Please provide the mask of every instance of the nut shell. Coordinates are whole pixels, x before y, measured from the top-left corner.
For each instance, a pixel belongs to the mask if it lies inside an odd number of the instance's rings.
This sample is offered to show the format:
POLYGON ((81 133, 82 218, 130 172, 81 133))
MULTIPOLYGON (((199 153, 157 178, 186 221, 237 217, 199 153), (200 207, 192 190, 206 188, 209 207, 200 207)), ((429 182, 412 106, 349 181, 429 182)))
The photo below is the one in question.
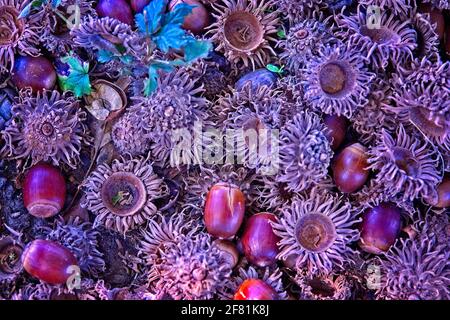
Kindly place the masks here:
POLYGON ((368 164, 367 148, 358 143, 355 143, 345 148, 338 154, 333 163, 333 177, 336 185, 341 192, 348 193, 355 192, 363 186, 367 180, 370 172, 367 170, 368 164))

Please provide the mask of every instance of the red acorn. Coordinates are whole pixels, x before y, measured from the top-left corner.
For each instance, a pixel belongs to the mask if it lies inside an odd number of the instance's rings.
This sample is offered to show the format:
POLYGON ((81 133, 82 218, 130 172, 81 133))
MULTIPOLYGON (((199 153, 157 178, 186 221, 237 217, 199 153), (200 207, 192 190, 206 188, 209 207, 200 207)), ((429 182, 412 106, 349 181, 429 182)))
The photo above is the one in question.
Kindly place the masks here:
POLYGON ((124 0, 99 0, 96 8, 97 14, 101 17, 108 17, 116 19, 124 23, 129 25, 133 25, 134 19, 132 11, 129 4, 124 0))
POLYGON ((361 188, 365 183, 369 175, 369 171, 366 169, 368 165, 367 160, 367 148, 358 143, 354 143, 341 151, 333 161, 333 166, 332 164, 334 182, 340 191, 346 193, 351 193, 361 188))
POLYGON ((269 285, 263 281, 259 279, 246 279, 241 285, 237 291, 234 296, 234 300, 277 300, 278 298, 276 291, 269 285))
POLYGON ((64 178, 59 169, 51 165, 44 163, 39 163, 31 168, 26 174, 23 185, 23 196, 24 204, 30 214, 37 217, 46 218, 56 215, 64 206, 66 195, 66 186, 64 178))
POLYGON ((182 26, 185 29, 190 31, 195 34, 198 34, 204 31, 205 27, 209 25, 210 21, 210 17, 208 12, 204 5, 200 2, 196 0, 172 0, 169 5, 169 11, 173 10, 177 4, 184 3, 190 5, 195 6, 190 14, 185 17, 184 22, 182 26))
POLYGON ((326 126, 330 131, 326 134, 329 141, 330 141, 332 150, 337 150, 343 141, 345 137, 347 126, 347 122, 346 118, 342 116, 330 115, 324 115, 323 121, 326 126))
POLYGON ((437 186, 437 198, 435 199, 425 199, 429 204, 435 207, 440 208, 446 208, 450 207, 450 178, 448 177, 444 177, 443 181, 437 186))
POLYGON ((360 228, 361 233, 359 245, 364 251, 375 254, 381 254, 389 250, 389 249, 395 242, 401 230, 401 210, 393 204, 387 203, 383 203, 378 206, 366 210, 363 216, 363 219, 360 228))
POLYGON ((42 56, 38 57, 25 56, 21 56, 16 58, 11 78, 14 85, 19 89, 23 89, 29 87, 34 91, 50 90, 54 88, 57 78, 56 72, 51 62, 46 58, 42 56))
POLYGON ((69 277, 72 276, 77 269, 78 265, 77 260, 70 250, 56 242, 38 239, 27 245, 22 256, 22 263, 25 270, 34 277, 49 284, 62 284, 66 283, 69 277))
POLYGON ((131 7, 135 13, 142 13, 143 9, 150 3, 150 0, 131 0, 130 3, 131 7))
POLYGON ((233 237, 239 229, 243 220, 245 209, 245 197, 238 187, 224 183, 220 183, 215 185, 210 189, 206 198, 204 213, 204 218, 207 231, 212 235, 219 238, 225 239, 233 237))
POLYGON ((270 221, 276 221, 276 216, 270 213, 259 213, 252 216, 246 223, 241 240, 244 253, 248 260, 252 263, 260 267, 265 267, 271 265, 276 262, 276 257, 279 252, 277 244, 280 238, 274 234, 270 221))

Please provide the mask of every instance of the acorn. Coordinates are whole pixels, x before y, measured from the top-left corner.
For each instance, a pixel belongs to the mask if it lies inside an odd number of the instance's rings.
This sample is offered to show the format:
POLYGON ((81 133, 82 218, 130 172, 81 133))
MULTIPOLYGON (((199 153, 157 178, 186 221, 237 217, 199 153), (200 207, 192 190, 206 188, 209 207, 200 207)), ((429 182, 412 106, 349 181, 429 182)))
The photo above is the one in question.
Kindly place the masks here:
POLYGON ((342 116, 332 115, 324 115, 323 121, 326 126, 329 130, 326 135, 331 145, 332 150, 337 150, 342 143, 345 137, 346 133, 347 126, 347 122, 346 118, 342 116))
POLYGON ((47 218, 56 215, 63 208, 66 197, 66 185, 65 180, 58 168, 46 163, 39 163, 30 168, 25 175, 23 186, 23 196, 24 204, 30 214, 36 217, 47 218))
POLYGON ((57 75, 54 67, 48 59, 42 56, 38 57, 24 56, 20 56, 16 58, 11 78, 14 85, 19 89, 30 88, 34 91, 50 90, 54 88, 57 80, 57 75))
POLYGON ((44 282, 51 284, 62 284, 66 283, 70 276, 73 276, 77 269, 78 263, 74 255, 70 250, 58 243, 46 240, 39 239, 33 241, 27 245, 22 255, 22 263, 25 270, 32 276, 44 282))
POLYGON ((369 173, 367 169, 368 163, 367 148, 359 143, 355 143, 345 148, 337 155, 333 161, 332 169, 334 181, 338 189, 342 192, 347 193, 351 193, 356 191, 362 187, 368 179, 369 173))
POLYGON ((150 0, 131 0, 130 3, 130 5, 132 9, 135 13, 142 13, 144 8, 150 3, 150 0))
POLYGON ((238 187, 227 183, 218 183, 210 189, 207 195, 204 210, 204 218, 207 231, 212 235, 218 238, 225 239, 232 238, 238 231, 242 223, 245 211, 245 197, 238 187))
POLYGON ((210 16, 208 11, 202 3, 196 0, 172 0, 169 4, 168 11, 172 11, 177 4, 184 3, 193 6, 195 6, 190 14, 185 17, 182 27, 184 29, 190 31, 195 34, 199 34, 203 32, 206 27, 210 24, 210 16))
POLYGON ((97 14, 101 17, 108 17, 116 19, 124 23, 129 25, 133 25, 134 21, 133 13, 129 4, 124 0, 99 0, 96 9, 97 14))
POLYGON ((225 262, 229 264, 230 268, 233 268, 238 264, 239 260, 239 252, 235 244, 229 240, 217 239, 213 241, 213 246, 214 246, 220 251, 225 262))
POLYGON ((251 89, 255 91, 260 87, 264 86, 273 87, 277 81, 278 78, 276 74, 270 71, 265 68, 262 68, 248 73, 242 76, 235 84, 235 89, 239 91, 242 90, 247 83, 250 83, 251 89))
POLYGON ((269 213, 259 213, 252 216, 246 223, 242 236, 241 241, 246 258, 252 263, 260 267, 265 267, 274 264, 276 261, 276 257, 279 252, 277 244, 280 238, 274 234, 270 221, 276 221, 276 215, 269 213))
POLYGON ((431 205, 438 208, 446 208, 450 207, 450 178, 448 177, 444 177, 443 181, 437 186, 437 197, 431 198, 425 198, 426 202, 431 205))
POLYGON ((367 209, 364 213, 362 218, 362 222, 360 226, 360 233, 361 231, 359 245, 364 251, 375 254, 381 254, 388 251, 389 249, 395 242, 400 233, 402 225, 401 218, 401 210, 393 204, 389 203, 383 203, 375 207, 367 209))
POLYGON ((241 285, 238 289, 234 296, 234 300, 278 300, 278 296, 275 290, 269 285, 265 282, 259 279, 246 279, 241 285))

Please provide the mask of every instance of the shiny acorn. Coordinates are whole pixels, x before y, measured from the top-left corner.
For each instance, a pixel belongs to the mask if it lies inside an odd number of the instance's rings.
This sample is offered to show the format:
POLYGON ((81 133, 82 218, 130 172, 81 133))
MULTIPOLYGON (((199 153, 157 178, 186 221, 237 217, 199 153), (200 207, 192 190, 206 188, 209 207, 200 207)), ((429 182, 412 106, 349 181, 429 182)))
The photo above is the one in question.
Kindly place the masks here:
POLYGON ((126 24, 130 25, 134 25, 134 17, 130 5, 124 0, 99 0, 96 8, 97 14, 101 17, 108 17, 116 19, 126 24))
POLYGON ((333 161, 332 167, 334 182, 339 190, 344 193, 351 193, 356 191, 362 187, 367 181, 369 174, 367 167, 368 165, 367 148, 359 143, 355 143, 345 148, 337 155, 333 161))
POLYGON ((200 1, 194 0, 172 0, 169 4, 168 8, 171 12, 178 4, 183 3, 193 6, 195 6, 190 14, 185 17, 182 27, 184 29, 190 31, 195 34, 201 34, 210 23, 210 16, 208 11, 205 7, 200 1))
POLYGON ((30 214, 36 217, 47 218, 55 215, 60 212, 64 205, 66 197, 66 185, 65 180, 59 169, 47 163, 39 163, 30 168, 25 175, 23 183, 23 198, 24 204, 30 214))
POLYGON ((440 208, 449 208, 450 206, 450 178, 448 177, 444 177, 443 181, 437 186, 437 196, 432 198, 425 198, 425 201, 429 204, 435 207, 440 208))
POLYGON ((241 242, 245 256, 250 262, 260 267, 265 267, 274 264, 276 261, 276 257, 279 252, 277 244, 280 238, 274 234, 271 224, 271 221, 276 221, 276 215, 269 213, 258 213, 249 218, 245 225, 241 240, 241 242))
POLYGON ((388 251, 389 249, 395 242, 400 233, 402 225, 401 216, 401 210, 393 204, 389 203, 383 203, 375 207, 367 209, 362 216, 362 222, 360 226, 360 238, 359 245, 364 251, 375 254, 381 254, 388 251))
POLYGON ((226 239, 234 237, 241 225, 244 217, 245 209, 245 196, 237 186, 225 183, 219 183, 210 188, 207 195, 204 210, 204 219, 206 228, 209 233, 217 238, 226 239))
POLYGON ((131 8, 132 8, 135 13, 142 13, 143 9, 150 3, 150 0, 131 0, 130 3, 131 8))
POLYGON ((265 282, 259 279, 246 279, 241 285, 238 289, 234 296, 234 300, 278 300, 278 296, 275 290, 269 285, 265 282))
POLYGON ((51 284, 62 284, 66 283, 70 276, 74 276, 76 271, 79 270, 76 258, 70 250, 58 243, 51 241, 38 239, 33 241, 27 245, 22 255, 22 263, 25 270, 32 276, 44 282, 51 284))
POLYGON ((19 89, 30 88, 35 92, 45 90, 50 90, 54 88, 57 80, 57 75, 54 67, 48 59, 42 56, 38 57, 24 56, 20 56, 16 58, 11 79, 14 85, 19 89))
POLYGON ((346 133, 347 126, 347 122, 346 118, 342 116, 332 115, 324 115, 323 121, 326 126, 329 130, 326 135, 331 145, 332 150, 337 150, 342 143, 345 137, 346 133))

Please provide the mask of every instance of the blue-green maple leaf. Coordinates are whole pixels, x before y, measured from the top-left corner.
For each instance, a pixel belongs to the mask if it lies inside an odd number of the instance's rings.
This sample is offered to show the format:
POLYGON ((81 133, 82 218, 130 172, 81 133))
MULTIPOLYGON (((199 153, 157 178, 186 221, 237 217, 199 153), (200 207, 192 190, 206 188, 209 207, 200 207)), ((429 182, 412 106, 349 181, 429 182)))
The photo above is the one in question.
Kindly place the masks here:
POLYGON ((166 5, 165 0, 152 0, 143 10, 143 12, 135 15, 135 21, 138 31, 148 36, 150 36, 156 32, 159 28, 161 19, 162 19, 163 11, 166 5))
POLYGON ((184 60, 188 63, 189 63, 201 58, 206 58, 209 54, 212 49, 212 45, 211 42, 202 40, 197 40, 193 38, 183 47, 184 53, 184 60))
POLYGON ((172 24, 168 24, 161 27, 161 28, 152 38, 155 43, 160 50, 166 53, 171 49, 181 49, 187 42, 186 32, 180 26, 172 24))
POLYGON ((89 71, 89 62, 84 62, 72 55, 70 55, 65 57, 61 58, 61 61, 69 66, 69 71, 68 76, 64 76, 58 75, 58 78, 61 89, 65 91, 71 91, 78 98, 91 93, 91 86, 88 73, 89 71))
POLYGON ((189 5, 185 3, 178 3, 173 9, 173 10, 164 15, 162 20, 162 24, 164 25, 169 24, 173 24, 181 26, 184 22, 186 16, 190 14, 195 7, 198 7, 195 5, 189 5))

